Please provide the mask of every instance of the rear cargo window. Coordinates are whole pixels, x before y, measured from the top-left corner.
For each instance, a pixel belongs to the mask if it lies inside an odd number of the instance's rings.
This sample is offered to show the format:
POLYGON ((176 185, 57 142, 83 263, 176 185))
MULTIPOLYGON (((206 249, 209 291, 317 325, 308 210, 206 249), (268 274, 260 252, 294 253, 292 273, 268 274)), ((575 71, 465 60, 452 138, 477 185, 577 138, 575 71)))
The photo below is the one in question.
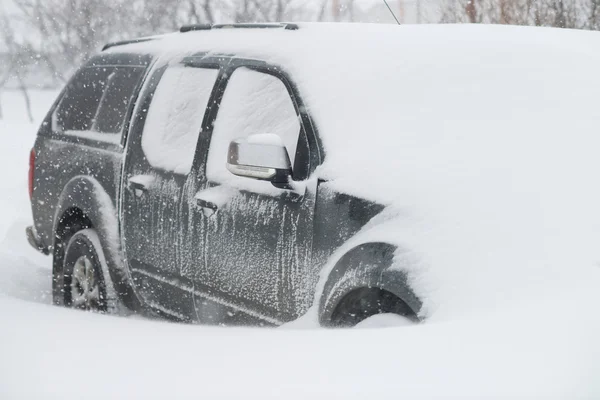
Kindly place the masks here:
POLYGON ((113 68, 84 68, 76 74, 69 84, 61 101, 56 111, 54 120, 55 124, 54 129, 60 131, 86 131, 91 130, 94 118, 101 100, 108 78, 113 71, 113 68))
POLYGON ((118 68, 109 76, 108 83, 95 118, 95 124, 92 128, 93 131, 104 133, 121 133, 124 125, 128 110, 137 86, 142 76, 144 68, 118 68))
POLYGON ((53 116, 53 130, 84 137, 115 142, 119 141, 127 113, 136 89, 144 72, 144 68, 138 67, 89 67, 79 71, 70 82, 53 116))

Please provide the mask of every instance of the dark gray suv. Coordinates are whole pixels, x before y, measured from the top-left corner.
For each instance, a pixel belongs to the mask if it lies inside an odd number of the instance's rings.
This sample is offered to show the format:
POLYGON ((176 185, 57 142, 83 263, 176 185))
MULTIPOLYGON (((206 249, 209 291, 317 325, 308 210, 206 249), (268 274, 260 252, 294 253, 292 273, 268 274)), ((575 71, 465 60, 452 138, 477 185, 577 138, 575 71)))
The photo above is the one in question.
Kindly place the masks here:
POLYGON ((30 184, 34 226, 27 229, 28 240, 36 249, 53 256, 53 294, 56 305, 110 312, 133 311, 177 320, 214 324, 278 325, 298 318, 314 306, 324 326, 351 326, 374 314, 393 313, 418 322, 422 302, 410 286, 407 271, 398 267, 398 246, 392 242, 364 240, 346 243, 386 209, 385 204, 337 189, 320 169, 329 157, 339 157, 322 137, 328 127, 320 125, 309 97, 294 72, 294 66, 243 48, 235 52, 236 38, 255 34, 257 41, 274 39, 270 52, 285 48, 305 28, 289 24, 268 25, 188 26, 176 34, 111 44, 86 63, 71 79, 44 120, 31 154, 30 184))

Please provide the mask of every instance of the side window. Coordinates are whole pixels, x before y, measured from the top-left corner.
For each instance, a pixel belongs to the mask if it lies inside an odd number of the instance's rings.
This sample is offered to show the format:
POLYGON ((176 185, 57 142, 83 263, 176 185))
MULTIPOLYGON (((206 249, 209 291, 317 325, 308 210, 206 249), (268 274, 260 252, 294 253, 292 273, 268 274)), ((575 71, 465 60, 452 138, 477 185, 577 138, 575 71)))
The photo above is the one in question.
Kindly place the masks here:
POLYGON ((75 75, 67 87, 64 95, 54 114, 53 123, 53 129, 60 132, 77 131, 91 131, 96 113, 109 77, 113 71, 113 68, 84 68, 75 75))
MULTIPOLYGON (((106 140, 118 141, 123 128, 129 107, 144 71, 143 67, 88 67, 79 71, 70 82, 53 116, 53 130, 69 134, 82 133, 99 133, 120 135, 113 139, 106 140)), ((102 140, 102 136, 93 136, 102 140)))
POLYGON ((119 68, 112 72, 108 79, 106 87, 100 105, 96 114, 94 124, 91 130, 102 133, 121 133, 125 124, 125 119, 137 87, 143 75, 145 69, 140 67, 129 67, 127 68, 119 68))
POLYGON ((283 82, 274 76, 242 67, 235 70, 231 76, 223 96, 217 117, 215 121, 208 157, 207 168, 207 176, 210 181, 221 182, 226 180, 239 179, 226 170, 226 163, 229 144, 232 140, 254 134, 274 133, 280 136, 288 151, 292 165, 294 165, 301 125, 292 100, 283 82))
POLYGON ((219 72, 217 69, 212 69, 177 66, 166 70, 157 87, 150 106, 142 135, 142 148, 145 156, 152 167, 179 174, 188 174, 191 169, 202 124, 208 102, 219 72))

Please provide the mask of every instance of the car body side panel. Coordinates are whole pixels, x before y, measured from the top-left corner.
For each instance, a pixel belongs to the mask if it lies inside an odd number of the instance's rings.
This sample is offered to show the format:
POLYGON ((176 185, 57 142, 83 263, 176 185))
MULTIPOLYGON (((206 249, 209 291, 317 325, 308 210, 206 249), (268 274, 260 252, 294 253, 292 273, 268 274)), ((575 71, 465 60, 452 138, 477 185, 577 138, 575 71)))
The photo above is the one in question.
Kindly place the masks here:
POLYGON ((313 258, 315 263, 322 266, 328 261, 330 256, 348 240, 361 230, 373 217, 383 211, 384 206, 331 190, 327 182, 320 182, 318 192, 315 217, 313 258))
MULTIPOLYGON (((57 209, 60 205, 60 197, 68 183, 76 176, 86 176, 98 182, 115 206, 119 192, 119 180, 121 169, 122 153, 116 145, 93 143, 84 139, 77 138, 61 140, 50 137, 39 136, 34 147, 36 154, 34 177, 34 192, 32 202, 32 206, 35 225, 37 232, 45 246, 51 248, 54 240, 54 229, 56 221, 61 215, 57 213, 57 209)), ((84 192, 72 192, 65 195, 72 204, 84 203, 89 194, 84 192)))
MULTIPOLYGON (((124 118, 123 134, 120 141, 114 139, 115 135, 107 136, 107 140, 103 140, 102 134, 85 136, 53 131, 52 117, 65 91, 63 91, 49 111, 40 128, 33 149, 35 153, 34 188, 31 203, 35 230, 41 245, 51 253, 56 242, 55 234, 57 226, 64 222, 63 216, 77 209, 87 221, 91 221, 94 229, 98 230, 108 265, 117 290, 128 306, 136 309, 140 306, 131 290, 128 272, 123 267, 120 249, 117 207, 119 203, 124 141, 141 82, 134 91, 124 118)), ((133 66, 147 68, 151 65, 152 57, 144 55, 114 54, 101 54, 94 57, 81 68, 133 66)), ((55 285, 55 290, 60 290, 60 285, 55 285)), ((60 267, 60 262, 55 268, 60 267)))
MULTIPOLYGON (((77 175, 88 175, 98 181, 116 205, 119 193, 121 169, 123 154, 122 145, 115 143, 110 143, 52 131, 52 115, 65 91, 63 90, 49 111, 41 125, 33 148, 36 153, 34 175, 34 190, 31 203, 35 228, 43 245, 47 248, 51 248, 53 243, 53 232, 55 212, 58 197, 69 180, 77 175)), ((139 54, 100 54, 94 57, 82 67, 119 65, 149 67, 153 60, 151 56, 139 54)), ((132 111, 135 103, 135 98, 130 106, 123 131, 127 132, 132 111)), ((122 144, 127 135, 123 133, 122 138, 122 144)))

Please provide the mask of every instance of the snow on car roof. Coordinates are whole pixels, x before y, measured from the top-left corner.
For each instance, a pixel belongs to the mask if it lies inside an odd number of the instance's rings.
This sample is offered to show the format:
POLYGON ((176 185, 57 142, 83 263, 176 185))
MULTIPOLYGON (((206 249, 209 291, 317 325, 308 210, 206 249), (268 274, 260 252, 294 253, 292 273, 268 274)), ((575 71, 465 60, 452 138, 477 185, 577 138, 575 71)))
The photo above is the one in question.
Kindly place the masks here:
POLYGON ((468 25, 435 25, 401 26, 358 24, 300 24, 300 29, 228 29, 168 35, 159 40, 109 49, 186 55, 198 52, 225 53, 262 59, 283 67, 296 83, 323 141, 327 159, 314 175, 329 181, 323 187, 387 204, 389 208, 343 248, 369 241, 385 241, 399 245, 397 267, 410 271, 415 292, 424 300, 423 313, 443 319, 485 310, 538 286, 558 289, 572 279, 598 279, 600 231, 600 192, 598 185, 600 170, 600 108, 597 103, 600 92, 600 33, 540 28, 468 25))

